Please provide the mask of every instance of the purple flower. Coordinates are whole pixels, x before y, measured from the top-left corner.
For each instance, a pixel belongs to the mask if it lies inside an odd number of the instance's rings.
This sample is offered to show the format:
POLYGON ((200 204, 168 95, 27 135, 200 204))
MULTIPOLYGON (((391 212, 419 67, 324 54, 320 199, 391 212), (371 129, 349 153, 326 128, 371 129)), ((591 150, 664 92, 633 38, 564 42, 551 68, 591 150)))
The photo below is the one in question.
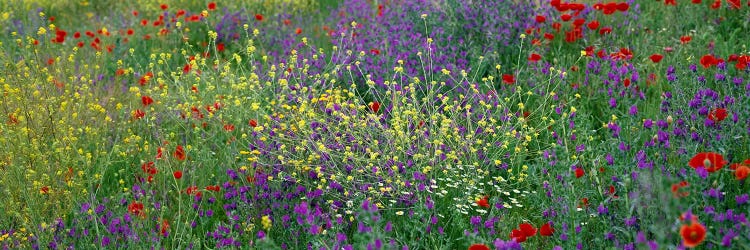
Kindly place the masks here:
POLYGON ((702 166, 696 168, 696 172, 702 179, 706 179, 708 175, 708 171, 702 166))
POLYGON ((636 239, 636 243, 642 243, 646 242, 646 238, 643 232, 641 231, 640 230, 637 234, 636 239))
POLYGON ((599 214, 602 215, 607 214, 608 212, 608 208, 607 208, 602 204, 601 203, 597 209, 599 214))
POLYGON ((472 216, 470 219, 470 223, 475 226, 479 225, 482 221, 482 220, 481 216, 472 216))
POLYGON ((260 239, 264 239, 266 235, 264 231, 263 230, 259 230, 257 234, 257 238, 260 239))
POLYGON ((741 205, 747 203, 750 199, 750 195, 746 194, 744 194, 736 196, 736 201, 737 205, 741 205))
POLYGON ((637 104, 636 106, 635 104, 630 107, 629 114, 635 116, 633 115, 637 115, 638 111, 637 104))
POLYGON ((517 242, 514 240, 504 241, 498 238, 493 243, 493 244, 497 250, 519 250, 523 249, 521 245, 517 242))

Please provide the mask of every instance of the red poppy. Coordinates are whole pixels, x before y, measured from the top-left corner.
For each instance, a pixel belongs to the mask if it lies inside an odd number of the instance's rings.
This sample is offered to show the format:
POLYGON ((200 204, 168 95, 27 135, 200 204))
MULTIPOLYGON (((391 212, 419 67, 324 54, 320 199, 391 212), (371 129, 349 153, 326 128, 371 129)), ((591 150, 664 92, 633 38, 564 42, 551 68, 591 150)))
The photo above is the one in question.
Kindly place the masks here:
POLYGON ((692 0, 691 2, 694 4, 698 4, 702 3, 702 0, 692 0))
POLYGON ((521 230, 517 229, 513 229, 510 235, 510 238, 515 241, 520 243, 526 241, 526 237, 524 233, 521 230))
POLYGON ((503 74, 502 77, 502 81, 506 84, 510 85, 514 84, 516 80, 515 79, 514 75, 510 74, 503 74))
POLYGON ((225 131, 231 132, 235 130, 235 126, 231 124, 225 124, 223 127, 225 131))
POLYGON ((671 5, 675 6, 677 5, 675 0, 665 0, 665 5, 671 5))
POLYGON ((137 109, 132 113, 133 118, 137 120, 138 119, 140 119, 144 117, 145 116, 145 112, 141 111, 143 110, 137 109))
POLYGON ((539 54, 533 53, 528 57, 528 61, 532 62, 536 62, 540 60, 541 58, 541 56, 539 54))
POLYGON ((160 228, 160 233, 164 236, 166 237, 167 235, 167 230, 168 230, 170 226, 167 220, 165 219, 163 219, 160 228))
POLYGON ((713 9, 719 9, 721 6, 722 1, 720 0, 716 0, 715 2, 714 0, 714 4, 713 2, 710 7, 713 9))
POLYGON ((561 28, 561 24, 558 22, 554 22, 552 25, 553 29, 554 29, 558 32, 559 32, 561 28))
POLYGON ((380 54, 380 50, 374 48, 369 51, 374 55, 378 55, 380 54))
POLYGON ((295 31, 295 35, 296 34, 298 35, 302 33, 302 29, 301 28, 297 28, 295 31))
POLYGON ((716 64, 717 64, 716 58, 713 55, 707 54, 703 56, 702 56, 700 60, 700 64, 705 68, 708 68, 716 64))
POLYGON ((168 7, 168 5, 166 4, 161 4, 160 7, 162 10, 166 10, 168 7))
POLYGON ((208 10, 215 10, 217 5, 216 4, 215 2, 209 2, 207 6, 208 8, 208 10))
POLYGON ((602 7, 602 10, 603 14, 608 15, 610 15, 616 12, 617 10, 617 3, 613 2, 609 2, 611 3, 604 4, 602 7))
POLYGON ((145 173, 149 175, 154 175, 157 173, 157 169, 155 166, 154 162, 149 162, 142 164, 142 166, 141 167, 144 172, 145 173))
POLYGON ((723 167, 727 163, 724 159, 722 155, 717 153, 711 152, 702 152, 697 154, 689 161, 688 165, 693 168, 703 167, 709 172, 713 172, 717 171, 723 167))
POLYGON ((128 212, 135 215, 142 215, 143 213, 144 205, 141 203, 134 201, 128 205, 128 212))
POLYGON ((691 221, 691 225, 682 225, 680 229, 680 234, 683 239, 683 244, 687 247, 691 248, 700 245, 705 238, 706 234, 706 228, 699 223, 695 221, 691 221))
POLYGON ((587 25, 587 26, 590 30, 594 30, 598 28, 599 28, 600 24, 597 20, 596 20, 589 22, 587 25))
POLYGON ((582 177, 585 173, 583 169, 579 167, 575 169, 575 174, 576 178, 578 178, 582 177))
POLYGON ((481 244, 474 244, 470 246, 469 246, 468 250, 490 250, 490 249, 487 245, 481 244))
POLYGON ((163 155, 163 149, 164 148, 161 147, 157 148, 157 154, 155 158, 158 160, 158 159, 162 159, 163 155))
POLYGON ((217 51, 219 52, 223 52, 225 49, 225 45, 222 43, 218 43, 217 46, 217 51))
POLYGON ((730 8, 735 9, 740 9, 741 7, 741 0, 727 0, 728 5, 729 3, 730 8))
POLYGON ((568 14, 565 14, 561 15, 561 20, 565 22, 569 21, 572 17, 572 16, 568 14))
POLYGON ((612 32, 612 28, 610 27, 604 27, 599 30, 599 34, 601 35, 610 34, 612 32))
POLYGON ((44 194, 48 194, 49 192, 49 187, 47 186, 43 186, 45 187, 40 188, 40 193, 44 194))
POLYGON ((737 70, 744 71, 745 69, 748 65, 749 62, 750 64, 750 56, 744 55, 738 57, 737 62, 735 65, 735 67, 737 70))
POLYGON ((651 60, 651 61, 655 63, 659 63, 663 58, 663 56, 659 54, 654 54, 649 57, 651 60))
POLYGON ((680 42, 683 44, 685 44, 691 41, 692 39, 692 37, 690 36, 681 36, 680 38, 680 42))
POLYGON ((370 104, 370 108, 373 113, 377 113, 379 111, 380 107, 380 103, 377 101, 375 101, 370 104))
POLYGON ((176 170, 178 171, 174 171, 173 175, 175 179, 181 179, 183 174, 182 171, 176 170))
POLYGON ((484 196, 483 198, 477 201, 476 202, 478 206, 485 208, 489 208, 490 206, 489 202, 488 201, 488 196, 484 196))
POLYGON ((737 167, 737 168, 735 171, 735 176, 737 180, 745 180, 743 179, 747 178, 748 174, 750 174, 750 167, 742 165, 742 166, 737 167))
POLYGON ((186 187, 185 193, 189 195, 191 195, 197 192, 198 189, 197 186, 191 186, 187 188, 186 187))
POLYGON ((521 223, 520 225, 519 223, 519 228, 523 233, 526 237, 531 237, 537 234, 537 229, 533 227, 534 226, 529 223, 521 223))
POLYGON ((622 12, 625 12, 629 10, 629 4, 625 2, 620 2, 622 3, 618 3, 616 8, 618 8, 616 9, 622 12))
POLYGON ((154 102, 152 98, 148 96, 145 96, 145 95, 141 97, 141 99, 143 106, 147 106, 153 103, 154 102))
POLYGON ((689 195, 689 192, 686 191, 680 192, 680 189, 689 186, 689 183, 685 181, 681 181, 680 183, 673 184, 671 188, 671 190, 674 196, 678 198, 681 197, 685 197, 689 195))
POLYGON ((248 125, 254 128, 254 127, 258 127, 256 126, 258 125, 256 120, 255 119, 251 119, 250 121, 249 119, 248 125))
POLYGON ((256 13, 255 18, 257 21, 262 21, 263 19, 263 15, 259 14, 257 14, 256 13))
POLYGON ((185 160, 186 158, 186 153, 184 149, 181 145, 178 145, 174 153, 174 157, 181 161, 185 160))
POLYGON ((549 222, 541 226, 539 231, 541 236, 552 236, 554 232, 554 229, 549 222))
POLYGON ((535 18, 536 22, 539 23, 544 23, 546 21, 546 17, 541 15, 537 15, 535 18))
POLYGON ((707 116, 707 118, 715 122, 719 122, 727 118, 728 114, 725 108, 717 108, 712 110, 711 110, 707 116))
POLYGON ((627 78, 623 81, 623 85, 627 88, 631 85, 631 83, 630 79, 627 79, 627 78))

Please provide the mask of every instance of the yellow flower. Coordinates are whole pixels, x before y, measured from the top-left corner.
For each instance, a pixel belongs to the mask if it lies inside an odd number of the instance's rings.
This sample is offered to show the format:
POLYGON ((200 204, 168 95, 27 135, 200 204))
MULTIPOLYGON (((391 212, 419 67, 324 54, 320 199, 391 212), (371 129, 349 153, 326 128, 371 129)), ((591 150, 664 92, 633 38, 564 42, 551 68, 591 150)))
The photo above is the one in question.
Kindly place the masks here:
POLYGON ((272 224, 272 222, 269 216, 267 215, 266 215, 262 217, 261 222, 264 229, 267 230, 271 228, 272 224))

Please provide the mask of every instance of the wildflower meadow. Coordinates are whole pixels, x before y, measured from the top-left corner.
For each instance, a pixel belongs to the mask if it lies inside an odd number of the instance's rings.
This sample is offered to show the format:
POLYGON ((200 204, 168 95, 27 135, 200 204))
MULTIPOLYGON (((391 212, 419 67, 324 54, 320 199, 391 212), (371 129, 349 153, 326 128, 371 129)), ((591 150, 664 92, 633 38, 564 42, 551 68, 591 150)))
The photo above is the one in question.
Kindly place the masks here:
POLYGON ((626 0, 617 2, 544 0, 266 0, 262 1, 152 0, 0 0, 0 248, 5 249, 629 249, 750 249, 750 65, 750 0, 626 0))

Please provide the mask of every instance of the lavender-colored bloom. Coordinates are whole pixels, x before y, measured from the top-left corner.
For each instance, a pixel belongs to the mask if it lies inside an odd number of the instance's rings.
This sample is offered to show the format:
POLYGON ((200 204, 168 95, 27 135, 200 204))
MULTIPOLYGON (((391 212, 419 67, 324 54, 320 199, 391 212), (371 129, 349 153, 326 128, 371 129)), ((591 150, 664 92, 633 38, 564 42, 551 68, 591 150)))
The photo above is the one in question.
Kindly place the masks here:
POLYGON ((730 229, 722 238, 722 243, 720 244, 724 247, 732 248, 731 247, 732 239, 740 234, 738 233, 737 233, 733 230, 730 229))
POLYGON ((637 220, 638 219, 634 216, 631 217, 626 219, 625 220, 625 225, 631 227, 632 227, 636 226, 637 220))
POLYGON ((601 215, 608 214, 608 212, 609 212, 607 207, 606 207, 602 204, 601 203, 597 209, 598 213, 601 215))
POLYGON ((497 250, 518 250, 523 249, 521 244, 517 242, 514 240, 504 241, 498 238, 493 243, 493 244, 497 250))
POLYGON ((641 231, 640 230, 637 234, 636 239, 636 243, 642 243, 646 242, 647 239, 646 238, 643 232, 641 231))
POLYGON ((260 239, 264 239, 266 235, 264 231, 263 230, 259 230, 257 234, 257 238, 260 239))
POLYGON ((633 115, 637 115, 638 111, 637 104, 636 106, 635 104, 630 107, 629 114, 635 116, 633 115))
POLYGON ((750 195, 746 194, 744 194, 736 196, 736 201, 737 205, 747 204, 746 203, 750 200, 750 195))
POLYGON ((472 216, 470 219, 470 223, 475 226, 479 225, 482 221, 482 220, 481 216, 472 216))
POLYGON ((653 121, 651 119, 647 119, 645 120, 644 120, 643 124, 644 128, 649 129, 651 129, 653 126, 653 121))
POLYGON ((706 179, 708 175, 708 171, 702 166, 696 168, 696 172, 700 178, 701 177, 702 179, 706 179))

